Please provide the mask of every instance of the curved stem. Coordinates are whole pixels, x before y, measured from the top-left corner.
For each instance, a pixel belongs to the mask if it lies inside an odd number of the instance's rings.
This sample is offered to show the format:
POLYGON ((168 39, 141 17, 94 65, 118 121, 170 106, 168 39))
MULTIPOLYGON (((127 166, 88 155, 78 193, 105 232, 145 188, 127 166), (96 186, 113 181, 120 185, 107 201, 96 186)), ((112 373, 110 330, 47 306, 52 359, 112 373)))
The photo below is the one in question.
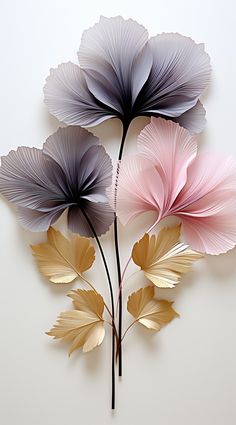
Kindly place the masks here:
MULTIPOLYGON (((97 243, 103 262, 105 269, 109 286, 111 302, 111 308, 112 320, 114 324, 115 309, 114 311, 114 301, 112 284, 110 275, 108 267, 103 249, 99 239, 92 223, 85 211, 82 208, 81 211, 86 219, 89 226, 97 243)), ((112 331, 112 393, 111 408, 115 410, 115 335, 115 330, 114 326, 112 326, 113 330, 112 331)))
MULTIPOLYGON (((121 340, 122 330, 122 299, 121 278, 122 278, 121 274, 121 270, 119 250, 118 226, 117 217, 115 213, 114 226, 114 237, 116 257, 117 269, 118 280, 119 294, 119 308, 118 331, 119 337, 121 340)), ((123 130, 121 142, 118 157, 118 161, 122 159, 123 151, 126 137, 130 123, 131 122, 123 123, 123 130)), ((120 342, 119 347, 119 353, 118 351, 119 359, 118 370, 119 376, 122 376, 122 347, 120 342)), ((114 201, 116 206, 117 189, 118 183, 120 164, 118 163, 116 172, 115 189, 115 197, 114 201)))

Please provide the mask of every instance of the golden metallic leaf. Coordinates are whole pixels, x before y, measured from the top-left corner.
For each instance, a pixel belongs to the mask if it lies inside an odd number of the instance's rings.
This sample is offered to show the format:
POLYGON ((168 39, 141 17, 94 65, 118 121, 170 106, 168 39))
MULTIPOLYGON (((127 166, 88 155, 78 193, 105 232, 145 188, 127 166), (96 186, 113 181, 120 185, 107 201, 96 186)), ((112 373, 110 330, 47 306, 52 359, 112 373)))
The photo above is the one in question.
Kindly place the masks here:
POLYGON ((160 300, 154 299, 154 286, 148 286, 140 289, 129 296, 127 305, 127 309, 131 315, 136 319, 134 320, 142 324, 146 327, 153 330, 158 331, 160 330, 162 326, 172 321, 174 318, 179 316, 177 312, 171 307, 173 303, 165 300, 160 300))
POLYGON ((74 236, 70 241, 66 238, 58 231, 50 227, 47 233, 48 238, 48 242, 32 246, 32 250, 38 264, 39 268, 43 275, 47 277, 52 283, 69 283, 91 267, 95 258, 95 252, 94 248, 91 244, 89 238, 78 236, 74 236))
POLYGON ((200 253, 191 250, 189 246, 179 241, 180 233, 180 226, 176 226, 174 227, 164 228, 159 232, 158 236, 145 234, 139 242, 135 243, 132 252, 132 259, 141 269, 149 280, 158 287, 163 288, 172 288, 179 282, 182 275, 192 270, 192 263, 203 257, 200 253))
POLYGON ((62 339, 66 341, 72 341, 69 351, 69 355, 75 350, 82 347, 84 352, 90 351, 94 348, 102 343, 105 334, 103 317, 104 303, 102 296, 94 291, 77 289, 67 295, 72 298, 76 309, 74 310, 63 312, 59 315, 57 322, 50 331, 45 333, 57 339, 62 339))

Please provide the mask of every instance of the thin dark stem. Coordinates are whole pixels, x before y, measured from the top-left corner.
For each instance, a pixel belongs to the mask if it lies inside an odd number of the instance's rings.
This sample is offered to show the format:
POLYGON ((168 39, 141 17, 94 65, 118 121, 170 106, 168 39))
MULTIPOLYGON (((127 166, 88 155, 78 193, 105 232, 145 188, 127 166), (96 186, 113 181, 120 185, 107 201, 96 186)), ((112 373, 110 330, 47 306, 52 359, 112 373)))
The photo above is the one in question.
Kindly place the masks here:
MULTIPOLYGON (((118 331, 119 339, 121 342, 122 332, 122 288, 120 288, 121 278, 121 270, 119 250, 118 226, 117 217, 115 213, 114 226, 114 234, 115 248, 117 268, 118 282, 118 286, 120 291, 119 296, 119 308, 118 331)), ((123 132, 119 151, 118 160, 119 162, 122 158, 125 141, 129 126, 129 122, 123 124, 123 132)), ((120 341, 119 345, 118 360, 118 371, 120 378, 122 375, 122 346, 120 341)), ((116 197, 118 184, 119 174, 119 168, 120 166, 118 162, 117 167, 115 185, 115 205, 116 203, 116 197)))
MULTIPOLYGON (((82 208, 81 211, 86 219, 89 226, 97 243, 103 262, 105 269, 109 286, 111 302, 111 307, 112 319, 114 325, 114 323, 115 313, 113 292, 111 279, 107 263, 103 249, 99 239, 92 223, 85 211, 82 208)), ((113 324, 112 335, 112 390, 111 407, 114 411, 115 407, 115 346, 116 332, 113 324)))

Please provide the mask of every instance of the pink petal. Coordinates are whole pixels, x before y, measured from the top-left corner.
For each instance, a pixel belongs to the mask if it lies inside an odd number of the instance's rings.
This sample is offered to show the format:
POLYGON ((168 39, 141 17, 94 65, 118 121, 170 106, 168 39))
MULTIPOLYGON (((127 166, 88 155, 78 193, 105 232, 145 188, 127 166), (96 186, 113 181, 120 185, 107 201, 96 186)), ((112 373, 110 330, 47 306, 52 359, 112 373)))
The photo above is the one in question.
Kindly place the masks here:
POLYGON ((172 213, 179 216, 183 223, 183 231, 187 241, 193 249, 211 254, 217 254, 225 252, 236 245, 236 222, 235 218, 236 212, 236 162, 232 157, 205 153, 201 153, 196 159, 193 164, 189 167, 188 174, 188 180, 172 210, 172 213))
POLYGON ((153 118, 152 116, 150 125, 149 123, 140 134, 138 138, 138 149, 140 154, 154 163, 163 181, 165 188, 165 209, 168 210, 183 187, 185 185, 187 177, 187 169, 194 159, 197 152, 197 144, 195 136, 193 136, 185 129, 178 124, 172 121, 159 118, 153 118))
POLYGON ((193 249, 197 251, 213 255, 217 255, 221 253, 224 253, 236 246, 236 225, 235 221, 236 211, 236 205, 225 203, 225 211, 220 214, 200 218, 187 216, 185 217, 181 217, 182 221, 182 227, 184 238, 191 247, 193 249))
POLYGON ((127 157, 121 162, 118 182, 117 199, 116 208, 117 214, 123 224, 127 224, 131 219, 144 212, 154 210, 161 214, 163 208, 164 194, 164 189, 162 181, 157 170, 150 161, 137 155, 132 157, 127 157))
POLYGON ((229 199, 231 192, 236 193, 236 162, 233 157, 213 153, 200 153, 188 169, 187 181, 178 198, 175 203, 174 208, 191 214, 203 211, 206 207, 209 208, 209 203, 214 203, 214 195, 217 203, 221 202, 224 204, 227 199, 229 199))

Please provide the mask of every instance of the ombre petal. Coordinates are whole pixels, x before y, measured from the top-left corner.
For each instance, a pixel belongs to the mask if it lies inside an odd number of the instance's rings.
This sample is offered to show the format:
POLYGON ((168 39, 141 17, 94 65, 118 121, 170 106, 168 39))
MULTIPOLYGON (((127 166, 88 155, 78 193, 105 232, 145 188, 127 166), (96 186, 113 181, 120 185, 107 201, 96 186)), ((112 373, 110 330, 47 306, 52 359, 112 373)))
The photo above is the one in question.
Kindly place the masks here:
POLYGON ((97 232, 101 234, 107 231, 114 218, 114 212, 108 204, 108 198, 106 192, 112 181, 112 163, 103 146, 99 145, 99 139, 84 129, 77 127, 61 128, 46 140, 42 150, 32 148, 20 147, 16 152, 12 151, 6 156, 2 158, 2 164, 0 168, 0 193, 17 206, 17 212, 20 223, 26 228, 33 231, 43 231, 48 229, 51 224, 55 222, 64 211, 69 208, 68 220, 70 228, 76 232, 81 230, 84 236, 95 236, 84 222, 86 214, 97 232))
POLYGON ((161 34, 149 40, 147 30, 141 25, 131 19, 125 20, 120 16, 110 18, 101 17, 99 22, 84 32, 78 55, 80 67, 70 62, 60 65, 57 69, 53 70, 48 78, 44 89, 45 95, 45 101, 51 113, 66 124, 79 125, 86 127, 97 125, 107 119, 117 117, 127 125, 137 116, 145 115, 163 116, 167 118, 176 118, 181 116, 179 123, 194 133, 200 132, 204 125, 204 111, 198 103, 199 97, 209 83, 211 71, 209 57, 205 52, 202 44, 197 44, 192 40, 179 34, 161 34))
POLYGON ((115 111, 108 110, 107 106, 104 106, 97 101, 88 89, 83 72, 78 65, 68 62, 60 65, 55 69, 51 69, 50 74, 46 81, 44 88, 45 102, 51 114, 55 116, 60 121, 70 125, 80 125, 84 127, 94 126, 99 124, 105 120, 116 116, 115 111))
POLYGON ((83 198, 92 194, 100 195, 100 202, 107 188, 111 184, 112 176, 112 165, 111 160, 104 147, 100 145, 98 138, 83 128, 76 126, 70 126, 66 128, 61 128, 55 133, 48 138, 43 147, 43 153, 52 159, 63 169, 68 186, 68 191, 76 195, 79 187, 80 195, 83 191, 83 198))
POLYGON ((165 189, 162 181, 157 169, 154 167, 152 162, 139 156, 133 156, 131 157, 127 157, 121 162, 119 174, 118 186, 117 191, 113 194, 114 198, 117 198, 115 207, 116 207, 117 214, 121 222, 125 225, 132 219, 144 212, 152 210, 162 213, 165 195, 165 189))
POLYGON ((51 211, 45 212, 34 210, 27 208, 21 207, 17 207, 17 218, 20 224, 27 230, 35 232, 40 232, 47 231, 52 224, 59 218, 63 211, 66 207, 55 209, 51 211))
POLYGON ((131 19, 125 20, 120 16, 111 18, 101 17, 99 22, 83 33, 81 45, 78 53, 80 66, 85 72, 85 77, 89 90, 97 99, 122 115, 127 107, 127 102, 131 107, 148 77, 152 64, 152 52, 147 44, 148 36, 147 30, 141 25, 131 19))
POLYGON ((21 147, 16 151, 12 151, 6 156, 2 158, 2 162, 0 170, 0 192, 7 200, 25 208, 36 209, 42 209, 46 212, 59 205, 65 202, 64 186, 58 184, 58 182, 63 182, 63 172, 53 160, 48 167, 48 162, 43 155, 41 150, 35 148, 21 147))
POLYGON ((182 221, 184 234, 186 241, 194 250, 211 254, 220 254, 236 246, 236 160, 229 156, 212 153, 201 153, 196 156, 196 142, 194 137, 176 123, 166 120, 153 118, 150 123, 142 132, 139 138, 139 155, 133 163, 140 164, 144 161, 150 165, 142 166, 132 172, 132 163, 127 165, 125 160, 121 165, 121 183, 118 187, 117 194, 117 212, 124 224, 130 219, 146 211, 156 211, 158 215, 158 220, 170 216, 176 216, 182 221))
POLYGON ((235 247, 236 243, 236 228, 235 223, 236 209, 236 205, 226 201, 225 206, 225 210, 218 214, 210 216, 198 218, 196 217, 181 217, 182 221, 183 234, 184 238, 192 248, 200 252, 207 253, 207 254, 216 255, 227 252, 229 250, 235 247))
POLYGON ((203 131, 205 127, 206 123, 206 117, 205 119, 206 112, 203 106, 200 101, 198 101, 195 106, 184 113, 178 117, 174 118, 173 117, 173 121, 178 122, 181 126, 185 128, 192 134, 197 134, 203 131))
POLYGON ((233 157, 214 153, 203 152, 203 153, 198 154, 195 160, 189 167, 187 181, 179 196, 174 208, 189 214, 199 214, 202 212, 206 211, 205 215, 210 214, 211 208, 215 208, 215 204, 224 208, 225 202, 236 193, 236 162, 233 157))
POLYGON ((172 121, 159 118, 153 118, 152 116, 151 121, 141 132, 138 138, 138 150, 140 155, 147 159, 151 160, 157 169, 164 185, 165 189, 165 202, 164 209, 168 210, 185 184, 187 179, 187 171, 189 166, 196 156, 197 150, 197 142, 195 137, 190 134, 187 130, 172 121))
POLYGON ((68 213, 68 226, 71 231, 75 233, 79 233, 81 236, 94 237, 94 234, 83 212, 84 209, 86 215, 90 220, 95 231, 98 237, 100 236, 108 231, 110 227, 114 220, 114 213, 111 207, 108 203, 100 203, 90 202, 86 200, 82 202, 81 206, 70 206, 68 213))
POLYGON ((176 117, 181 115, 195 106, 199 97, 207 86, 209 82, 211 70, 209 57, 205 51, 203 44, 197 44, 191 39, 180 34, 168 33, 164 33, 150 39, 149 43, 153 53, 153 66, 149 77, 141 93, 141 98, 139 108, 142 113, 159 114, 171 117, 176 117))
POLYGON ((218 254, 226 251, 232 248, 236 245, 236 226, 235 222, 236 206, 236 162, 232 157, 228 156, 205 153, 200 153, 189 169, 189 174, 187 182, 180 194, 178 201, 173 207, 173 211, 181 218, 183 225, 183 230, 187 241, 193 249, 211 254, 218 254))

